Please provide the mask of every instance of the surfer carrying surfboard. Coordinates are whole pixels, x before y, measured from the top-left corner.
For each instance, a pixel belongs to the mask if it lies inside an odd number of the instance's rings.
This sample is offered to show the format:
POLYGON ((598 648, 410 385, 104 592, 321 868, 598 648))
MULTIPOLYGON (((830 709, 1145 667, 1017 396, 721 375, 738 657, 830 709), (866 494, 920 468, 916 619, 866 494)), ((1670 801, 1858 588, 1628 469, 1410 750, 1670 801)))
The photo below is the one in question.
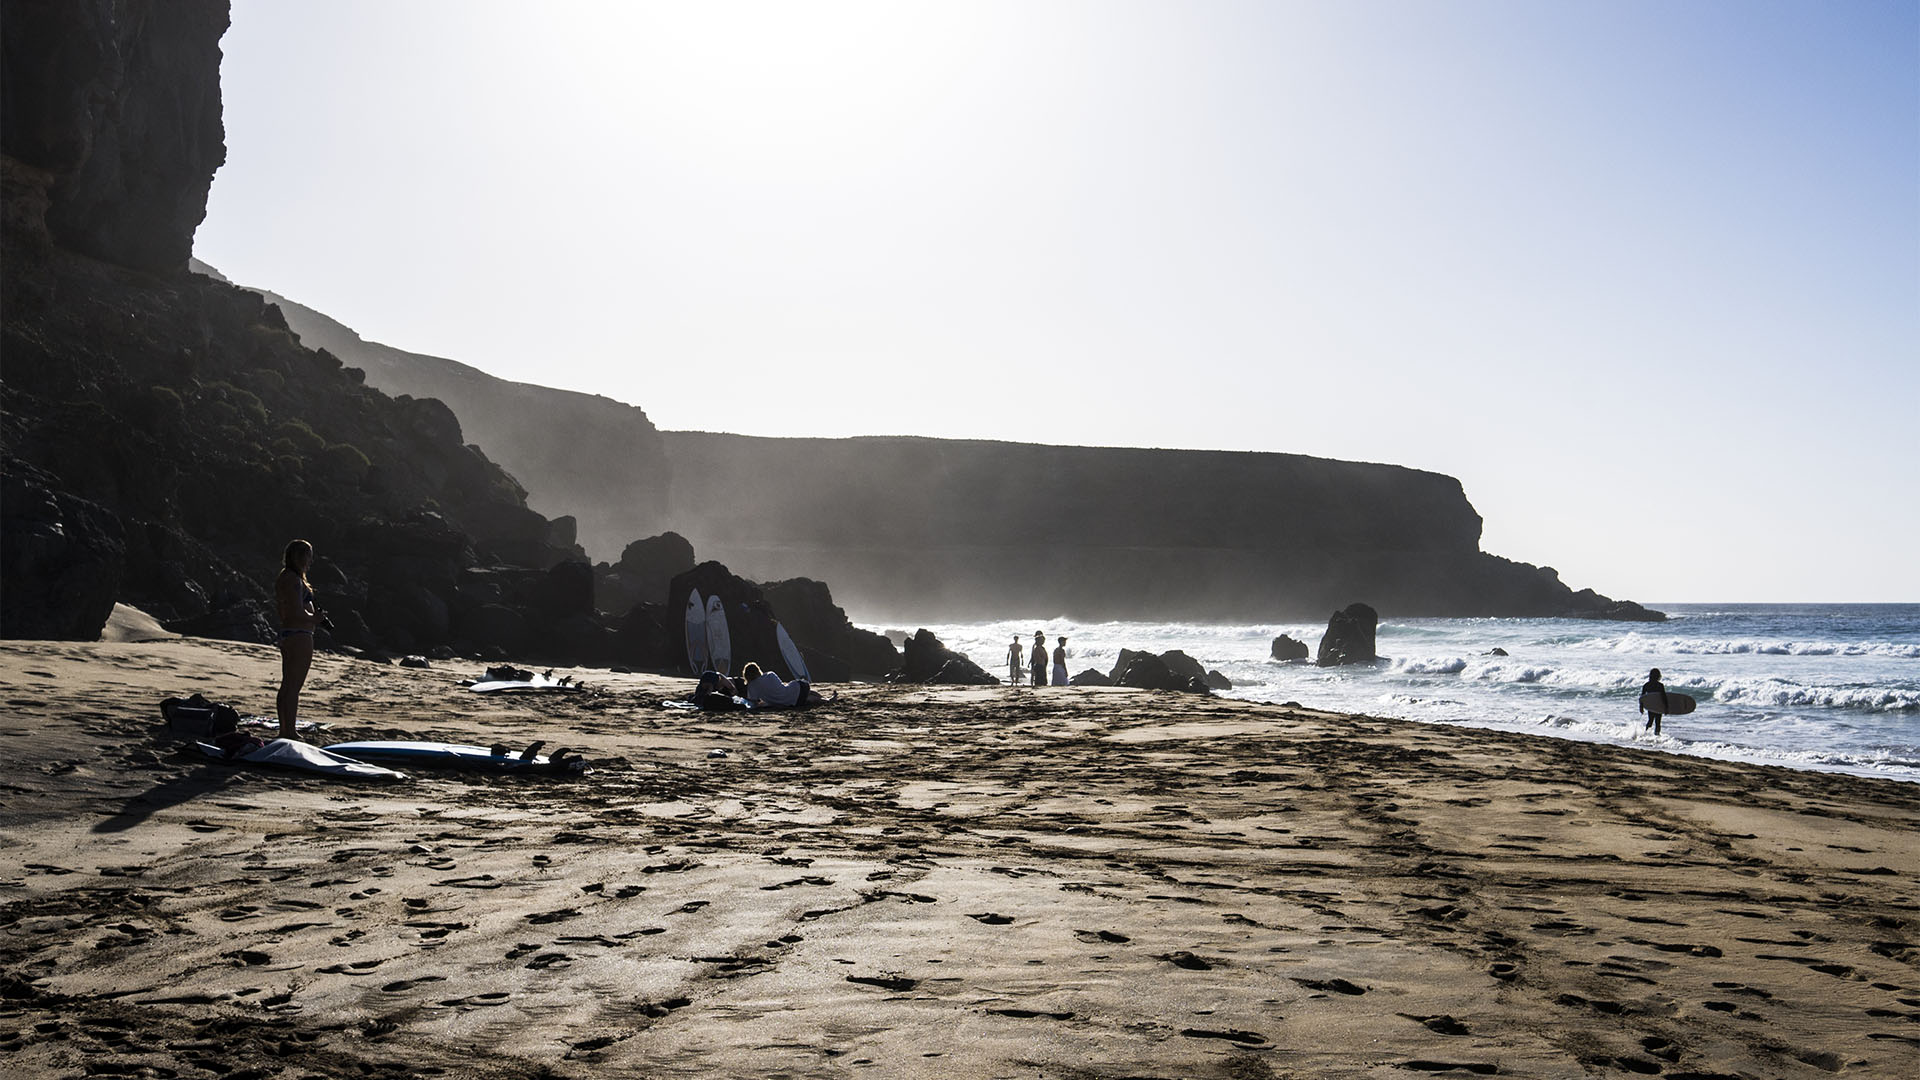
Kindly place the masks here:
POLYGON ((1661 732, 1661 723, 1666 705, 1666 689, 1661 680, 1661 672, 1656 668, 1650 670, 1649 680, 1641 688, 1640 710, 1648 715, 1644 730, 1649 728, 1658 736, 1661 732), (1649 708, 1649 694, 1655 694, 1661 711, 1654 711, 1649 708))

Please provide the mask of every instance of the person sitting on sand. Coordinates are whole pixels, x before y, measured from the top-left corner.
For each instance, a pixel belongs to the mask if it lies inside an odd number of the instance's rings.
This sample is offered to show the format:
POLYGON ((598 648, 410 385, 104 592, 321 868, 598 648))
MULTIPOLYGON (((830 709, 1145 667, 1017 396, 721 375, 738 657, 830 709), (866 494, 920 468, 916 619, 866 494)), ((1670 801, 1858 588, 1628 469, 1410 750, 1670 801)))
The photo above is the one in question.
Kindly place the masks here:
POLYGON ((1051 677, 1051 685, 1061 687, 1069 686, 1069 680, 1066 664, 1066 654, 1065 645, 1068 639, 1064 636, 1060 636, 1056 639, 1058 643, 1053 653, 1053 661, 1051 677))
POLYGON ((1021 684, 1024 667, 1024 652, 1020 639, 1017 635, 1013 638, 1008 656, 1009 668, 1009 684, 1016 687, 1021 684))
POLYGON ((279 644, 282 656, 282 678, 276 701, 280 738, 296 739, 298 699, 311 666, 317 627, 331 627, 331 622, 315 604, 315 595, 305 576, 314 556, 313 546, 308 541, 296 539, 288 544, 283 554, 283 568, 276 579, 275 594, 280 625, 279 644))
POLYGON ((1661 734, 1661 724, 1663 712, 1649 711, 1645 703, 1645 694, 1658 693, 1663 707, 1666 703, 1666 689, 1661 681, 1661 671, 1655 668, 1650 671, 1649 679, 1641 689, 1641 698, 1640 711, 1647 713, 1648 717, 1644 729, 1651 729, 1657 736, 1661 734))
POLYGON ((801 678, 788 683, 772 672, 763 672, 757 663, 749 662, 743 666, 741 681, 745 684, 743 695, 752 706, 765 707, 802 708, 820 704, 825 700, 820 694, 811 690, 809 682, 801 678))
POLYGON ((742 707, 737 699, 743 697, 740 686, 725 674, 709 669, 702 674, 696 686, 692 700, 701 709, 713 711, 724 711, 742 707))
POLYGON ((1047 655, 1044 631, 1036 631, 1030 654, 1029 665, 1032 686, 1039 687, 1047 685, 1047 655))

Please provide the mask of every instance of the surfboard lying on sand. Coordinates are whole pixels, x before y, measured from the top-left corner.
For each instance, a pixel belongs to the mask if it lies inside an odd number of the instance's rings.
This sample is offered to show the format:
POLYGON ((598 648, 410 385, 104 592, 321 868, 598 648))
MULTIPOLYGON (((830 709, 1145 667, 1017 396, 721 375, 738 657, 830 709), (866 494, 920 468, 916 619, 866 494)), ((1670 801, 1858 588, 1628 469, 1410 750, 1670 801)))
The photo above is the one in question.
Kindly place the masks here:
POLYGON ((812 682, 802 654, 783 625, 776 620, 775 625, 776 636, 779 649, 788 667, 788 680, 801 679, 812 682))
POLYGON ((731 671, 731 654, 730 635, 723 602, 718 596, 708 597, 706 611, 705 626, 708 645, 708 664, 711 669, 729 675, 731 671))
POLYGON ((708 669, 709 652, 706 625, 706 601, 695 588, 689 594, 685 614, 685 640, 690 669, 697 675, 708 669))
POLYGON ((439 742, 392 740, 372 740, 331 744, 325 751, 362 761, 382 761, 422 768, 426 767, 480 769, 507 771, 545 771, 584 772, 586 765, 583 758, 563 753, 558 762, 547 756, 512 752, 503 747, 487 747, 439 742))
POLYGON ((237 763, 276 766, 344 779, 399 780, 408 779, 404 773, 350 758, 304 742, 282 739, 275 739, 251 751, 228 758, 218 746, 203 742, 195 743, 209 757, 237 763))
POLYGON ((546 674, 536 674, 532 680, 502 681, 482 681, 473 683, 469 688, 472 692, 483 693, 521 691, 577 691, 583 688, 569 679, 556 679, 546 674))
POLYGON ((1687 695, 1669 691, 1664 696, 1664 704, 1659 692, 1649 692, 1642 695, 1639 700, 1641 707, 1647 711, 1669 716, 1689 714, 1694 711, 1696 704, 1695 699, 1687 695))

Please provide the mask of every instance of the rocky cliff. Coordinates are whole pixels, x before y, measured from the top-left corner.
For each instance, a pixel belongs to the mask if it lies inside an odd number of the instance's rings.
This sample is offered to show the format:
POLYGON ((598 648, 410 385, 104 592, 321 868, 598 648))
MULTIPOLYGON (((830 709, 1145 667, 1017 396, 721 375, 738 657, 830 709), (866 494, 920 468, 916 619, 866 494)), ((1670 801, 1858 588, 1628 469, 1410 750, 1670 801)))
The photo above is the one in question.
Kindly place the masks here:
POLYGON ((1395 615, 1641 616, 1641 609, 1562 584, 1553 570, 1508 561, 1479 551, 1481 519, 1452 477, 1401 467, 1280 454, 1072 447, 916 438, 770 439, 671 431, 663 434, 673 478, 669 517, 702 553, 759 579, 810 575, 832 580, 841 602, 866 612, 956 619, 1063 614, 1090 619, 1315 619, 1360 597, 1395 615))
POLYGON ((138 603, 181 629, 250 638, 265 630, 268 594, 286 541, 301 535, 321 549, 313 580, 348 638, 409 648, 456 641, 481 589, 460 590, 471 572, 501 565, 536 573, 581 554, 562 528, 527 507, 522 489, 462 437, 458 419, 438 401, 384 395, 330 354, 301 346, 275 308, 254 294, 186 271, 188 256, 222 149, 217 43, 227 24, 225 2, 93 0, 56 4, 6 0, 1 170, 6 257, 0 264, 5 366, 0 392, 0 448, 5 484, 0 632, 14 636, 93 637, 112 598, 138 603))
POLYGON ((329 351, 364 371, 368 384, 389 394, 439 398, 459 416, 464 434, 526 488, 528 505, 546 515, 574 517, 580 544, 601 559, 615 559, 629 542, 665 529, 664 507, 668 487, 660 435, 642 409, 604 397, 504 380, 454 360, 410 352, 362 339, 356 332, 332 318, 264 289, 260 294, 277 305, 304 345, 329 351))
POLYGON ((634 538, 671 526, 701 553, 762 582, 807 576, 831 580, 842 601, 866 613, 948 619, 1067 613, 1082 618, 1315 619, 1362 596, 1394 614, 1641 617, 1641 609, 1564 585, 1553 572, 1480 552, 1481 519, 1454 478, 1409 468, 1278 454, 1070 447, 922 438, 773 439, 700 432, 658 432, 640 410, 607 399, 498 379, 462 364, 365 341, 334 319, 282 300, 290 326, 366 371, 370 384, 449 402, 476 443, 530 489, 529 505, 578 517, 580 542, 596 557, 611 560, 634 538))
MULTIPOLYGON (((461 364, 368 343, 336 322, 185 269, 212 175, 223 159, 218 70, 225 0, 4 0, 4 348, 0 449, 6 456, 4 633, 23 627, 81 634, 106 595, 132 600, 186 625, 240 633, 218 613, 239 604, 259 609, 285 539, 302 534, 322 547, 328 600, 355 611, 364 639, 394 645, 487 641, 614 650, 612 626, 595 622, 593 581, 556 563, 580 556, 572 520, 549 521, 536 508, 576 515, 596 556, 610 560, 638 538, 672 527, 701 553, 757 580, 831 579, 843 603, 865 612, 950 618, 1068 614, 1083 618, 1312 618, 1361 598, 1392 614, 1641 616, 1639 609, 1568 589, 1553 572, 1480 553, 1480 520, 1454 479, 1411 469, 1286 455, 1060 447, 904 438, 797 440, 656 431, 641 410, 601 398, 499 380, 461 364)), ((671 638, 668 612, 628 612, 620 633, 656 644, 671 638)))

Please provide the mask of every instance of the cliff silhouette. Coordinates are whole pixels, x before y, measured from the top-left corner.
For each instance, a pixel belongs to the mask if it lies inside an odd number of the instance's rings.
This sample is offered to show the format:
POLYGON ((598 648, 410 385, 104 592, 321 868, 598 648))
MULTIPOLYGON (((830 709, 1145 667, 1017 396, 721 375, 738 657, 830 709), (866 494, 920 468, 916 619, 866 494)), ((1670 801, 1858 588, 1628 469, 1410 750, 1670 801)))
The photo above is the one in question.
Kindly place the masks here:
POLYGON ((348 643, 388 648, 545 649, 551 655, 657 661, 673 652, 667 618, 634 585, 673 571, 622 557, 647 535, 676 529, 706 558, 759 582, 800 576, 831 581, 842 602, 868 612, 943 618, 1064 613, 1085 618, 1298 619, 1363 598, 1388 614, 1656 616, 1479 550, 1480 520, 1455 479, 1412 469, 1290 455, 1068 447, 918 438, 779 439, 656 430, 642 410, 609 399, 502 380, 462 364, 366 342, 335 320, 188 269, 213 172, 224 160, 217 44, 228 23, 225 0, 4 0, 3 176, 5 381, 0 384, 0 456, 5 475, 0 634, 91 637, 116 599, 136 603, 184 631, 256 639, 268 633, 267 590, 286 539, 303 535, 321 548, 314 580, 348 643), (599 610, 612 583, 616 610, 599 610))
POLYGON ((5 257, 0 263, 5 367, 0 389, 0 539, 0 633, 15 637, 95 638, 115 601, 134 603, 183 631, 258 641, 271 634, 269 592, 287 540, 305 536, 320 548, 312 580, 348 643, 410 648, 480 639, 488 599, 537 611, 554 565, 582 559, 565 522, 552 522, 526 506, 524 490, 463 438, 458 418, 438 400, 381 394, 334 356, 302 346, 275 308, 254 293, 187 271, 213 172, 224 161, 218 42, 228 23, 225 0, 92 0, 53 4, 9 0, 4 5, 4 124, 0 131, 5 257))
POLYGON ((873 616, 946 620, 1056 614, 1095 619, 1317 619, 1361 596, 1393 615, 1656 618, 1640 606, 1565 585, 1554 571, 1481 552, 1481 519, 1453 477, 1395 465, 1341 461, 1294 454, 1066 446, 885 436, 838 439, 763 438, 723 433, 658 431, 641 409, 602 397, 501 379, 456 361, 368 342, 338 320, 263 289, 302 338, 365 370, 370 386, 448 402, 470 438, 527 488, 529 505, 578 520, 578 539, 592 557, 611 562, 634 539, 667 529, 682 534, 700 553, 758 581, 805 577, 831 581, 839 601, 873 616))

